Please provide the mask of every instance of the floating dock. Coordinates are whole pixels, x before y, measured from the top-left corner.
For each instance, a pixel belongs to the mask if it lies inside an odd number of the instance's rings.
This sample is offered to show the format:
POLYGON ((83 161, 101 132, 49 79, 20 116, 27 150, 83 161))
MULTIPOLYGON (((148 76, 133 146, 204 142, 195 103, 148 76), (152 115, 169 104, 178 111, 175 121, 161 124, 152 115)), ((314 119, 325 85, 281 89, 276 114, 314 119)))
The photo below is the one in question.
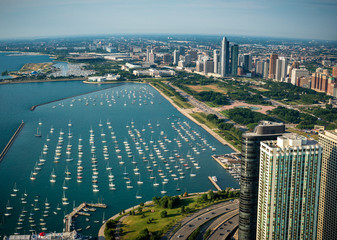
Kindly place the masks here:
MULTIPOLYGON (((90 216, 90 213, 80 212, 84 209, 88 207, 104 208, 108 208, 106 204, 99 203, 95 204, 86 203, 84 202, 74 209, 71 213, 66 215, 64 219, 65 225, 64 233, 65 232, 70 232, 73 230, 71 229, 73 226, 73 222, 75 215, 81 215, 90 216)), ((91 211, 93 210, 92 208, 91 211)))
POLYGON ((1 162, 8 151, 13 143, 15 139, 18 135, 22 129, 24 125, 24 124, 23 120, 22 122, 16 131, 11 138, 8 143, 3 150, 0 155, 0 162, 1 162))
POLYGON ((222 191, 222 190, 218 185, 213 179, 211 176, 208 176, 208 178, 214 186, 218 191, 222 191))

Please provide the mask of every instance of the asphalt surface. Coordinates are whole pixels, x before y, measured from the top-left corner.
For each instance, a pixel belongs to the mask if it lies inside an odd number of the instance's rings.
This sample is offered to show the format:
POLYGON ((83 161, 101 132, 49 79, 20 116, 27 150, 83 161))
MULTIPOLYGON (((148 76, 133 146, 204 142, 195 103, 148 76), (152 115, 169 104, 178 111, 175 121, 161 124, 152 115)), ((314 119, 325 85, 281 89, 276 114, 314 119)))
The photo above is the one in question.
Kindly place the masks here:
POLYGON ((176 231, 174 235, 169 238, 170 239, 179 239, 183 240, 188 238, 190 234, 200 226, 213 219, 224 214, 237 210, 239 206, 238 201, 228 202, 211 206, 209 208, 201 210, 184 219, 184 220, 185 221, 181 222, 181 226, 178 231, 176 231))
POLYGON ((222 216, 218 219, 219 221, 217 226, 213 226, 216 228, 211 234, 208 239, 211 240, 218 240, 223 239, 223 240, 227 239, 232 232, 238 227, 239 221, 239 210, 237 210, 230 213, 226 214, 222 216), (222 222, 220 220, 221 218, 222 222))

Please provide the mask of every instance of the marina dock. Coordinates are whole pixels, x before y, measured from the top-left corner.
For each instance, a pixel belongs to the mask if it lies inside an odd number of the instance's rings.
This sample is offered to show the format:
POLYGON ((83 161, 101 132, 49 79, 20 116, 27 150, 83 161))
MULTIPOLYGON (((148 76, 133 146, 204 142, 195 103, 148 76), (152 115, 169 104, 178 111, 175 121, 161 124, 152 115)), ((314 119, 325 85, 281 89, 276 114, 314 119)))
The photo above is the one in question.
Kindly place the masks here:
POLYGON ((18 128, 9 141, 3 150, 0 155, 0 162, 1 162, 6 154, 13 143, 15 139, 18 135, 22 129, 24 125, 24 124, 23 120, 22 122, 18 128))
MULTIPOLYGON (((106 204, 98 203, 97 204, 87 203, 84 202, 74 209, 71 213, 66 215, 64 219, 65 227, 64 232, 71 232, 72 230, 73 224, 74 226, 73 222, 75 215, 79 215, 90 216, 90 214, 85 212, 80 212, 83 210, 89 207, 94 208, 107 208, 107 206, 106 204)), ((95 211, 92 209, 86 209, 89 211, 95 211)))
POLYGON ((212 158, 216 161, 227 171, 232 175, 232 177, 239 181, 240 177, 241 169, 241 154, 235 153, 230 153, 232 154, 216 155, 212 155, 212 158))
POLYGON ((222 190, 218 185, 212 178, 211 176, 208 176, 208 178, 214 186, 218 191, 222 191, 222 190))

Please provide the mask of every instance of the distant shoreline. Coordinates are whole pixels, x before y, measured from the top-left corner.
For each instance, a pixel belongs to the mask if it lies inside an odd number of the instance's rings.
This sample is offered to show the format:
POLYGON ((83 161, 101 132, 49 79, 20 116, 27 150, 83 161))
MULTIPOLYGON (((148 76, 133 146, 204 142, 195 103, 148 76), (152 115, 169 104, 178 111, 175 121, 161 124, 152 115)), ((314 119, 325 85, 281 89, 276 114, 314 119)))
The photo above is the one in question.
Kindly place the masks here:
POLYGON ((25 83, 29 83, 46 82, 53 82, 70 81, 83 81, 86 79, 84 78, 66 78, 62 79, 55 79, 39 80, 32 80, 16 81, 12 81, 0 82, 0 86, 2 84, 10 84, 25 83))

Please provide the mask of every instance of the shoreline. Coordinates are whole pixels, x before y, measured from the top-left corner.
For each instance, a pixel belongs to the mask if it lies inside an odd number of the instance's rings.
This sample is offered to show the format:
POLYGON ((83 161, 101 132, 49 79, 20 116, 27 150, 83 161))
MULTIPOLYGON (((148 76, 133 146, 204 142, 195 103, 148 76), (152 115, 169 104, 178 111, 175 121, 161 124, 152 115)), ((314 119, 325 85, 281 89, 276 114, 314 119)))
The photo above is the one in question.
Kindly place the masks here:
POLYGON ((224 145, 226 145, 231 148, 234 152, 240 153, 240 151, 238 150, 232 145, 224 139, 211 129, 207 126, 204 124, 202 124, 195 119, 190 115, 186 109, 183 109, 176 105, 172 99, 167 96, 157 88, 150 83, 147 83, 150 85, 155 89, 167 100, 181 113, 188 118, 208 132, 211 135, 221 143, 224 145))
POLYGON ((0 82, 0 85, 11 84, 25 83, 29 83, 52 82, 70 81, 82 81, 85 79, 83 78, 67 78, 63 79, 53 79, 39 80, 35 80, 19 81, 14 81, 0 82))

